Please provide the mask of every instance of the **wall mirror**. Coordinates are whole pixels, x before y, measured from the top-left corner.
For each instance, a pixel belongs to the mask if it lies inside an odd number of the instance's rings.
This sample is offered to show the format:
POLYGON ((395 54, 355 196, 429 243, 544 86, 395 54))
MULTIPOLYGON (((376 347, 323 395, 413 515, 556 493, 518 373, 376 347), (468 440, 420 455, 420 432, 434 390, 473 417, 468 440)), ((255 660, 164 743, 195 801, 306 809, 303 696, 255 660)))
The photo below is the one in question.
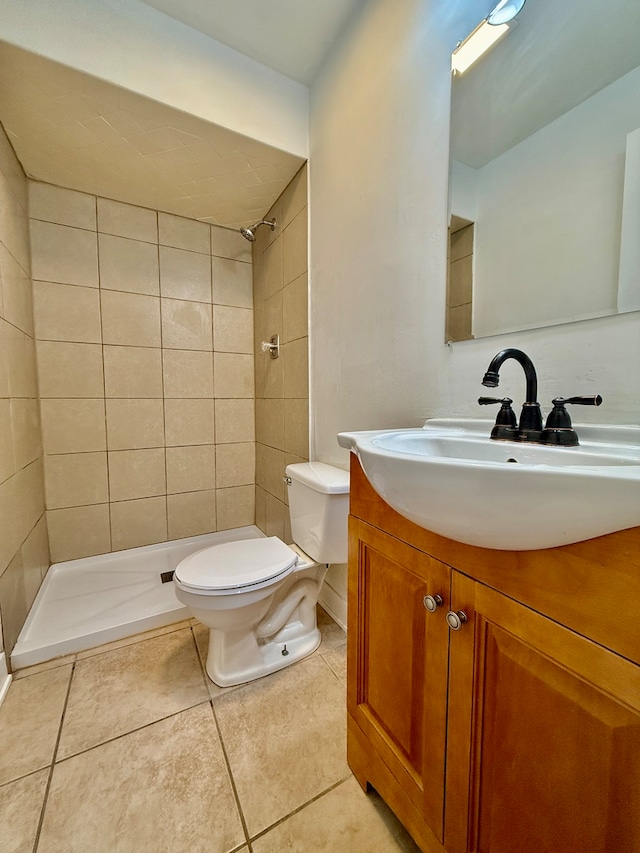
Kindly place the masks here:
POLYGON ((450 256, 445 339, 456 341, 640 310, 640 2, 628 0, 527 0, 512 31, 463 76, 452 77, 450 176, 450 256))

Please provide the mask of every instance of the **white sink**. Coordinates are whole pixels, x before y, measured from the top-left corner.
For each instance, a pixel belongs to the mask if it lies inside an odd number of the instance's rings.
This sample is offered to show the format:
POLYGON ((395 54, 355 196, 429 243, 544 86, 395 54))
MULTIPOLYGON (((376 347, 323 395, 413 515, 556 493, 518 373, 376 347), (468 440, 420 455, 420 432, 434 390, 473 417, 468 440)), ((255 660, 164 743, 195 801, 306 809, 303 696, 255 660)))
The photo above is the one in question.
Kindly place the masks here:
POLYGON ((371 485, 390 506, 413 522, 440 535, 472 545, 503 550, 531 550, 564 545, 640 525, 640 427, 620 427, 601 425, 575 425, 581 444, 577 447, 547 447, 535 444, 490 440, 492 421, 439 419, 427 422, 423 429, 387 430, 339 433, 339 445, 356 453, 371 485))

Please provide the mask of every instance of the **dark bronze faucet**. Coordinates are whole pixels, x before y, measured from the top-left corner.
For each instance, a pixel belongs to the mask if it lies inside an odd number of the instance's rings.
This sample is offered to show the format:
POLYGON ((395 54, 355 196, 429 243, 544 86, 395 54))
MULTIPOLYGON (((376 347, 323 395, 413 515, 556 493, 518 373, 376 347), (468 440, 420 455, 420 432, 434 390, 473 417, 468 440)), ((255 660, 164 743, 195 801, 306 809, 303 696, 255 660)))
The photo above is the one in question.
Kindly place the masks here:
MULTIPOLYGON (((526 380, 526 396, 520 416, 517 429, 513 426, 508 434, 495 435, 491 437, 515 440, 539 441, 542 430, 542 417, 540 405, 537 401, 537 375, 532 361, 525 353, 518 349, 508 348, 499 352, 492 360, 481 383, 488 387, 497 387, 499 383, 499 371, 503 363, 509 359, 514 359, 523 367, 526 380)), ((485 400, 490 398, 481 398, 485 400)))
POLYGON ((480 406, 500 402, 501 408, 491 433, 491 439, 517 441, 527 441, 559 446, 575 446, 579 444, 578 438, 565 407, 567 403, 598 406, 603 402, 600 395, 565 398, 557 398, 553 400, 554 409, 550 412, 543 430, 540 405, 537 401, 537 375, 531 359, 522 351, 514 348, 508 348, 501 351, 493 358, 481 383, 489 387, 497 387, 499 383, 499 371, 503 363, 509 359, 515 359, 523 368, 526 380, 526 396, 518 424, 511 408, 511 398, 502 398, 479 397, 480 406))

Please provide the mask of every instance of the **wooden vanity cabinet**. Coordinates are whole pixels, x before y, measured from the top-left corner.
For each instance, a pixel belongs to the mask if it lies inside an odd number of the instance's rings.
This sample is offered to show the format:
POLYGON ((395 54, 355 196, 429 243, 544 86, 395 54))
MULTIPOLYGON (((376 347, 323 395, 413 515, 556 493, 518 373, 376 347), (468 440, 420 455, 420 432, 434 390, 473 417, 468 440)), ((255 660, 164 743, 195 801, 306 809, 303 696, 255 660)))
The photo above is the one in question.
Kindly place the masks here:
POLYGON ((376 495, 352 456, 349 579, 348 682, 348 762, 361 785, 376 788, 426 853, 555 853, 562 850, 590 853, 640 853, 640 626, 632 631, 640 616, 640 597, 635 597, 640 569, 640 530, 626 531, 593 541, 597 556, 584 547, 590 543, 536 552, 497 552, 460 545, 425 531, 399 516, 376 495), (600 596, 587 608, 578 589, 595 583, 589 573, 624 555, 628 582, 620 586, 621 575, 612 570, 613 589, 600 577, 600 596), (575 628, 583 608, 584 623, 599 637, 598 644, 575 628), (447 611, 464 614, 459 631, 448 628, 447 611), (425 596, 441 596, 442 605, 430 612, 423 604, 425 596), (557 616, 573 591, 573 605, 566 604, 568 627, 557 616), (609 632, 612 647, 622 646, 626 656, 601 641, 609 632), (615 609, 605 601, 612 594, 619 596, 615 609), (551 559, 552 573, 544 569, 551 559))

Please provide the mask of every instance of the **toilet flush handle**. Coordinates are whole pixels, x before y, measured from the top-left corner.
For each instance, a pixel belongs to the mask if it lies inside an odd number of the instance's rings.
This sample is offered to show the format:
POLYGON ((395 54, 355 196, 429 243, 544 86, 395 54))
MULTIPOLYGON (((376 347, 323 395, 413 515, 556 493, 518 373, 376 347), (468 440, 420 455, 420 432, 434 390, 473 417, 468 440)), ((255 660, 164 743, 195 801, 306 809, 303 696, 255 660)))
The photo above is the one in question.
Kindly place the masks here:
POLYGON ((288 486, 290 486, 292 484, 292 480, 291 478, 287 476, 283 476, 283 482, 288 486))

